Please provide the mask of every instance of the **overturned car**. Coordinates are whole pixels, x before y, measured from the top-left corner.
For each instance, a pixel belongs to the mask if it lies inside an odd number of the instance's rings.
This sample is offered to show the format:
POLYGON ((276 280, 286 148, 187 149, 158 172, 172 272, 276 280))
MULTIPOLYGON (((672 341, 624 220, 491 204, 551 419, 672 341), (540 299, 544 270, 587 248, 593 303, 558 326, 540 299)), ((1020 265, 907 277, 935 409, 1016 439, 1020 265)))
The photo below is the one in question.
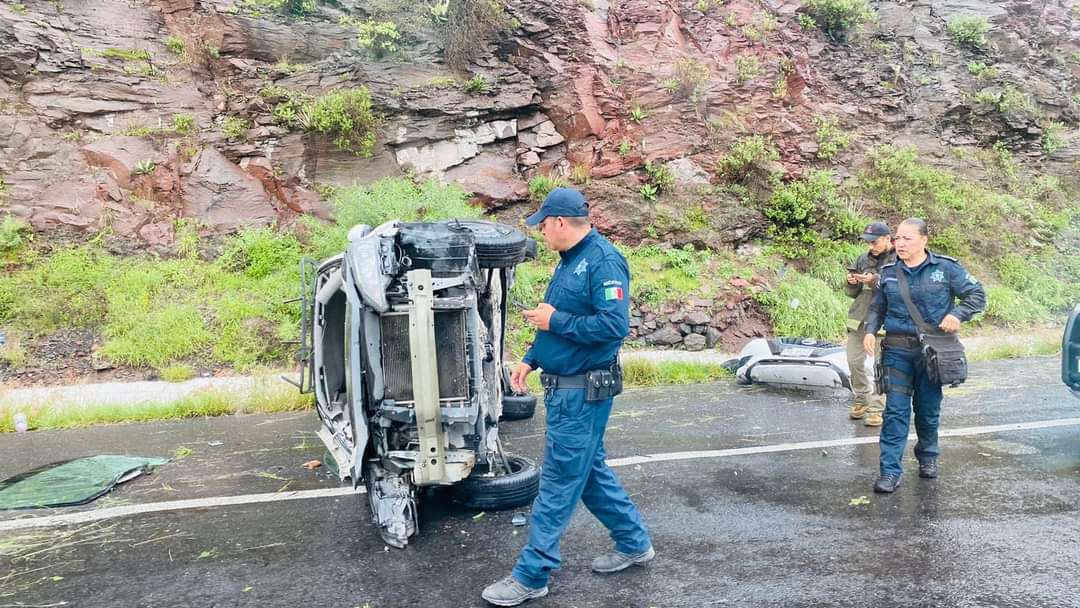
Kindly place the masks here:
POLYGON ((540 471, 534 461, 506 454, 499 439, 499 419, 531 417, 536 398, 511 393, 502 359, 507 305, 516 265, 536 253, 536 243, 512 227, 479 220, 452 220, 435 223, 390 222, 373 229, 363 224, 350 230, 346 252, 318 263, 306 261, 302 274, 302 391, 314 391, 320 426, 318 434, 335 460, 341 479, 366 485, 366 501, 386 543, 401 548, 418 529, 418 504, 425 488, 449 485, 452 498, 466 505, 489 510, 526 505, 537 495, 540 471))

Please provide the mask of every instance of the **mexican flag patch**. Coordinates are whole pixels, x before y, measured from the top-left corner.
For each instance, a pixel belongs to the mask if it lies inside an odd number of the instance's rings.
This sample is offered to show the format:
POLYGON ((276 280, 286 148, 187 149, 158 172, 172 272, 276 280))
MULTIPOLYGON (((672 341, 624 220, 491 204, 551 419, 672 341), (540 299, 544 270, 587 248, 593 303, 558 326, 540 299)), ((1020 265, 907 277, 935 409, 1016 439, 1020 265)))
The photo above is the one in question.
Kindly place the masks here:
POLYGON ((622 287, 609 287, 605 289, 604 296, 606 301, 615 300, 623 300, 624 296, 624 292, 622 287))

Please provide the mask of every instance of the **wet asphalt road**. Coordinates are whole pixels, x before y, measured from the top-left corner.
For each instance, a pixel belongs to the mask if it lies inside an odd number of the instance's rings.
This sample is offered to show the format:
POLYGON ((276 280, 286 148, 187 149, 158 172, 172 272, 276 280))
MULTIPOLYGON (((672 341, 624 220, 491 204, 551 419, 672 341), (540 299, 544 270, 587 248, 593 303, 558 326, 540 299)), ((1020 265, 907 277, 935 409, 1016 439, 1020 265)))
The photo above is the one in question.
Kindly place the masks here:
MULTIPOLYGON (((876 443, 624 466, 616 470, 648 520, 659 556, 649 566, 610 576, 591 575, 588 562, 610 546, 604 530, 584 509, 578 512, 563 541, 563 568, 552 579, 551 596, 525 604, 538 607, 897 606, 1080 607, 1080 425, 943 438, 940 480, 919 480, 909 448, 903 487, 893 496, 875 496, 870 489, 877 467, 876 443)), ((481 607, 480 589, 510 571, 527 530, 510 525, 512 512, 476 513, 433 497, 422 507, 421 532, 406 551, 387 549, 380 540, 358 495, 145 514, 59 528, 0 532, 0 606, 154 607, 188 606, 481 607)), ((169 500, 338 487, 325 468, 310 472, 299 465, 322 455, 312 414, 240 417, 0 436, 0 478, 60 459, 102 453, 170 456, 179 448, 191 454, 121 487, 87 509, 169 500)), ((607 439, 609 457, 756 446, 876 435, 876 431, 846 420, 847 398, 841 394, 807 395, 722 384, 630 391, 618 399, 607 439)), ((942 429, 1080 417, 1080 403, 1059 384, 1055 358, 975 364, 970 384, 946 392, 942 429)), ((539 419, 505 424, 504 435, 508 450, 535 458, 541 451, 543 426, 539 419)), ((0 520, 30 515, 0 511, 0 520)))

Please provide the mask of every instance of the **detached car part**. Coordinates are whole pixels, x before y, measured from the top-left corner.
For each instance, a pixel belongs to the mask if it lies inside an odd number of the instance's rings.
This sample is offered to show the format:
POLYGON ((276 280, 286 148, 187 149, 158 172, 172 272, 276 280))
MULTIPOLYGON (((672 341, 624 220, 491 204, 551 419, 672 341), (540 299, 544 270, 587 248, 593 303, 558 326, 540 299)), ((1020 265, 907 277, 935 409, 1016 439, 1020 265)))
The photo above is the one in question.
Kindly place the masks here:
POLYGON ((452 220, 435 223, 389 222, 378 227, 358 226, 350 230, 348 250, 317 265, 309 261, 304 267, 301 355, 306 367, 299 387, 314 391, 320 425, 317 433, 336 461, 341 478, 366 484, 368 505, 386 543, 401 548, 418 529, 418 509, 423 487, 454 486, 451 495, 464 504, 489 509, 518 507, 533 501, 539 486, 539 468, 532 461, 504 453, 498 435, 499 419, 518 417, 529 399, 535 409, 535 397, 509 395, 502 361, 506 307, 516 265, 535 254, 535 243, 513 227, 477 220, 452 220))
POLYGON ((743 347, 738 358, 726 362, 726 366, 734 372, 739 383, 745 384, 758 383, 788 388, 816 389, 823 388, 845 388, 852 389, 845 347, 828 342, 807 338, 782 337, 778 338, 760 338, 752 340, 743 347))

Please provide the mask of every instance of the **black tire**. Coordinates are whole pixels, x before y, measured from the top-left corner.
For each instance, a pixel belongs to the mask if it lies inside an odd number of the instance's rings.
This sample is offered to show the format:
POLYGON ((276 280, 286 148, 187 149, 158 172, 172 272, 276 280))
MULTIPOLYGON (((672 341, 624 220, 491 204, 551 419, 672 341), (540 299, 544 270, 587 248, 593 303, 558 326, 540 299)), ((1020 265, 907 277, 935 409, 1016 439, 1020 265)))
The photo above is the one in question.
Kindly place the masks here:
POLYGON ((532 418, 535 412, 537 400, 534 395, 528 395, 504 394, 502 397, 502 420, 520 420, 532 418))
POLYGON ((512 471, 509 475, 489 476, 478 474, 472 475, 451 487, 453 500, 470 508, 489 510, 498 510, 524 506, 531 503, 538 494, 541 468, 531 460, 516 456, 508 456, 507 459, 512 471))
POLYGON ((471 232, 474 238, 478 264, 482 268, 503 268, 512 267, 525 260, 528 249, 528 237, 516 229, 510 226, 482 220, 449 220, 447 224, 452 228, 461 227, 471 232))

